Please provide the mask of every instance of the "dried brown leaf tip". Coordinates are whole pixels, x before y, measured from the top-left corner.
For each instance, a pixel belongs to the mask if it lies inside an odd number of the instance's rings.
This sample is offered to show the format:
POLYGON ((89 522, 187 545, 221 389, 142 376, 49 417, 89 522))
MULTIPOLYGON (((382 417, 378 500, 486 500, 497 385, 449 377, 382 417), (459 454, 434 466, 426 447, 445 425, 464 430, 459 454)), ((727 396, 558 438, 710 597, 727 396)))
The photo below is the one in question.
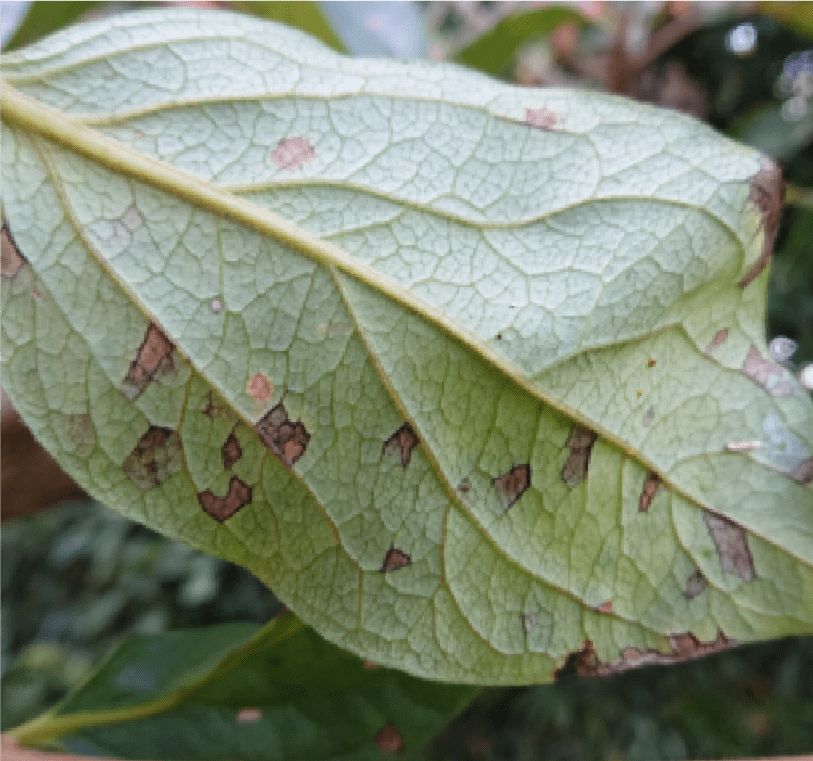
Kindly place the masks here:
POLYGON ((230 470, 236 462, 243 456, 242 448, 233 431, 221 448, 222 461, 225 469, 230 470))
POLYGON ((170 476, 182 468, 181 442, 177 432, 166 428, 150 427, 124 461, 122 467, 126 476, 144 491, 158 486, 170 476))
POLYGON ((786 396, 795 392, 795 386, 791 382, 778 380, 786 374, 781 365, 763 357, 758 348, 752 344, 743 362, 742 371, 755 382, 774 396, 786 396))
POLYGON ((527 124, 541 129, 550 130, 554 129, 560 124, 562 120, 560 116, 554 112, 544 107, 538 108, 527 108, 525 114, 525 120, 527 124))
POLYGON ((258 433, 265 446, 272 450, 284 463, 290 466, 299 460, 305 452, 311 437, 303 423, 299 421, 291 422, 284 405, 280 402, 261 418, 256 427, 258 433))
POLYGON ((410 565, 411 563, 411 556, 391 544, 384 556, 383 562, 379 570, 382 573, 398 570, 410 565))
POLYGON ((813 457, 810 457, 797 465, 789 474, 790 478, 797 483, 804 485, 813 482, 813 457))
POLYGON ((649 472, 646 477, 642 491, 639 500, 639 512, 648 512, 650 506, 656 494, 661 482, 660 476, 653 472, 649 472))
POLYGON ((175 347, 155 323, 150 323, 136 357, 123 381, 121 390, 128 399, 133 400, 139 397, 160 370, 168 370, 172 368, 172 353, 175 347))
POLYGON ((375 737, 375 743, 384 753, 397 753, 403 750, 404 746, 404 740, 402 735, 398 729, 391 725, 386 725, 379 730, 375 737))
POLYGON ((502 475, 492 479, 492 484, 495 488, 501 503, 505 511, 509 510, 521 497, 530 485, 531 481, 531 473, 529 464, 521 464, 514 466, 502 475))
POLYGON ((703 516, 714 544, 724 572, 737 575, 747 583, 755 577, 755 571, 753 561, 747 541, 747 535, 744 529, 727 518, 705 511, 703 516))
POLYGON ((693 599, 702 593, 707 588, 708 583, 705 577, 699 569, 696 569, 687 579, 685 585, 683 594, 686 599, 689 600, 693 599))
POLYGON ((384 443, 382 449, 382 454, 395 459, 405 468, 410 464, 412 452, 419 442, 419 439, 412 427, 407 423, 403 423, 384 443))
POLYGON ((275 165, 282 170, 292 170, 300 168, 305 164, 313 160, 316 156, 316 151, 312 144, 306 139, 302 137, 291 137, 280 140, 273 152, 271 158, 275 165))
POLYGON ((716 348, 725 343, 728 338, 729 332, 729 328, 724 328, 717 331, 705 349, 705 354, 712 355, 716 348))
POLYGON ((27 261, 18 248, 10 232, 7 225, 3 225, 0 234, 0 274, 6 278, 14 278, 27 261))
POLYGON ((223 497, 217 497, 210 489, 197 493, 198 501, 205 512, 219 522, 223 522, 232 516, 252 500, 252 488, 236 476, 232 476, 227 494, 223 497))
POLYGON ((565 445, 571 450, 561 472, 562 479, 570 487, 574 487, 583 481, 588 469, 592 448, 597 438, 596 433, 580 425, 574 425, 565 445))
POLYGON ((761 226, 765 235, 763 251, 755 264, 743 277, 739 283, 740 287, 745 288, 754 280, 767 265, 773 252, 773 247, 778 230, 785 197, 785 184, 778 164, 767 157, 762 157, 760 170, 749 179, 750 188, 749 199, 756 207, 762 216, 761 226))

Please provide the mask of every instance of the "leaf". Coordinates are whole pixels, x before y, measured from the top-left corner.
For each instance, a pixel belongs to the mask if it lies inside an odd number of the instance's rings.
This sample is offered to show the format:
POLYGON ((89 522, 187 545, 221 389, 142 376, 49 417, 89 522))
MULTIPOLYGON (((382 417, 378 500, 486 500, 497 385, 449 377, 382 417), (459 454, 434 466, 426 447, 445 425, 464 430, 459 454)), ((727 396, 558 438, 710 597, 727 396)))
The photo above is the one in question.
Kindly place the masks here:
POLYGON ((128 517, 253 570, 295 612, 329 640, 374 661, 446 681, 514 684, 547 681, 577 651, 594 671, 688 658, 729 644, 813 630, 812 401, 787 369, 770 358, 763 330, 768 261, 781 210, 782 183, 774 164, 687 117, 594 92, 518 89, 450 65, 346 59, 299 33, 243 16, 163 9, 76 28, 3 61, 3 201, 14 275, 3 280, 4 383, 27 424, 83 488, 128 517))
POLYGON ((250 624, 229 624, 156 635, 131 635, 86 683, 53 710, 12 732, 24 745, 58 738, 71 751, 122 758, 189 759, 273 758, 302 759, 347 757, 379 759, 387 741, 409 751, 438 731, 475 695, 473 687, 436 684, 368 664, 325 642, 289 613, 261 628, 250 624))

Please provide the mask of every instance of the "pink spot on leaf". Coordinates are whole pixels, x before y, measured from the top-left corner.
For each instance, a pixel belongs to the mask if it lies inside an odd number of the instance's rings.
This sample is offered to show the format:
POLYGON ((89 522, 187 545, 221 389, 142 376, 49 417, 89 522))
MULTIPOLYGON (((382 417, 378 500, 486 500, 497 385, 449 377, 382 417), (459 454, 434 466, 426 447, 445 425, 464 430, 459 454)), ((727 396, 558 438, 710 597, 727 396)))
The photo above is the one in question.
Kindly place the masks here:
POLYGON ((315 158, 316 154, 314 147, 307 139, 300 137, 294 137, 281 139, 272 154, 272 160, 277 167, 284 170, 293 170, 301 167, 315 158))

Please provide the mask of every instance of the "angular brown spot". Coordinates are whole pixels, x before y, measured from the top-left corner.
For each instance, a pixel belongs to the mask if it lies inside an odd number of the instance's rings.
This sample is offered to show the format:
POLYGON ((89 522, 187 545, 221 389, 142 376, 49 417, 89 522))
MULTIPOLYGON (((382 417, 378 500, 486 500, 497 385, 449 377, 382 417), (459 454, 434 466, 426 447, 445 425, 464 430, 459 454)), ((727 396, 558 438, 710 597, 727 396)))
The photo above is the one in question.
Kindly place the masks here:
POLYGON ((647 361, 646 366, 649 370, 650 369, 656 366, 657 362, 654 358, 650 357, 649 357, 647 361))
POLYGON ((604 614, 608 614, 612 613, 613 608, 613 604, 611 600, 605 602, 598 606, 597 612, 604 614))
POLYGON ((150 427, 123 462, 122 468, 127 477, 144 491, 158 486, 182 468, 182 457, 180 437, 177 432, 166 428, 150 427))
POLYGON ((471 490, 471 485, 470 481, 468 477, 464 477, 458 485, 457 490, 462 494, 469 494, 471 490))
POLYGON ((133 400, 139 397, 155 377, 159 370, 170 370, 172 366, 172 353, 175 347, 155 323, 150 323, 136 357, 123 381, 121 390, 128 399, 133 400))
POLYGON ((587 472, 592 448, 597 438, 596 434, 591 430, 579 425, 573 425, 566 446, 570 448, 570 454, 561 472, 562 478, 569 487, 573 487, 582 482, 587 472))
POLYGON ((797 483, 804 485, 811 483, 813 480, 813 456, 798 464, 789 474, 789 477, 797 483))
POLYGON ((705 577, 699 569, 697 569, 687 578, 683 594, 685 598, 689 600, 693 599, 707 589, 708 583, 705 577))
POLYGON ((505 511, 511 508, 521 497, 530 485, 531 479, 530 467, 528 464, 514 465, 510 470, 500 476, 493 479, 491 483, 495 488, 505 511))
POLYGON ((401 569, 411 564, 411 556, 396 548, 391 544, 389 548, 385 553, 382 565, 379 570, 382 573, 401 569))
POLYGON ((405 468, 410 464, 412 451, 419 442, 418 437, 409 423, 403 423, 384 443, 382 449, 382 456, 386 455, 397 460, 405 468))
POLYGON ((256 400, 262 403, 268 402, 273 397, 273 386, 267 376, 258 372, 253 375, 247 383, 246 389, 248 394, 256 400))
POLYGON ((316 158, 316 152, 313 146, 307 139, 300 137, 293 137, 280 140, 272 154, 271 159, 277 167, 284 170, 292 170, 300 168, 305 164, 316 158))
POLYGON ((704 511, 703 516, 721 562, 722 570, 726 573, 735 574, 748 583, 755 577, 753 561, 747 542, 747 536, 745 530, 729 519, 704 511))
POLYGON ((7 225, 3 225, 0 234, 0 274, 4 277, 13 279, 27 262, 26 258, 22 255, 13 238, 7 225))
POLYGON ((232 516, 252 500, 252 488, 236 476, 232 476, 227 494, 223 497, 216 497, 212 491, 208 489, 197 494, 198 500, 204 511, 219 522, 223 522, 232 516))
POLYGON ((305 452, 311 437, 302 422, 298 421, 294 422, 290 421, 287 412, 281 401, 262 417, 256 427, 261 440, 270 449, 286 464, 290 466, 300 459, 305 452))
POLYGON ((242 708, 237 714, 236 719, 238 723, 252 723, 261 719, 263 714, 261 709, 257 708, 242 708))
POLYGON ((724 328, 717 331, 714 336, 706 347, 704 352, 708 355, 711 355, 717 347, 721 346, 727 340, 729 333, 729 328, 724 328))
POLYGON ((526 123, 532 126, 546 130, 552 130, 560 124, 561 120, 560 116, 554 112, 544 107, 534 109, 527 108, 525 114, 525 119, 526 123))
POLYGON ((384 753, 397 753, 403 750, 404 746, 404 740, 402 734, 393 725, 386 725, 379 730, 375 737, 375 743, 384 753))
POLYGON ((241 458, 243 453, 239 442, 233 431, 221 448, 222 461, 225 469, 230 470, 236 462, 241 458))
POLYGON ((639 512, 648 512, 649 508, 661 482, 660 476, 653 472, 649 472, 645 480, 639 502, 639 512))
POLYGON ((760 170, 749 179, 750 185, 749 199, 757 208, 762 216, 761 226, 765 233, 763 250, 758 260, 739 282, 741 288, 747 287, 767 265, 773 252, 773 247, 778 230, 785 197, 785 185, 779 165, 767 157, 762 157, 760 170))

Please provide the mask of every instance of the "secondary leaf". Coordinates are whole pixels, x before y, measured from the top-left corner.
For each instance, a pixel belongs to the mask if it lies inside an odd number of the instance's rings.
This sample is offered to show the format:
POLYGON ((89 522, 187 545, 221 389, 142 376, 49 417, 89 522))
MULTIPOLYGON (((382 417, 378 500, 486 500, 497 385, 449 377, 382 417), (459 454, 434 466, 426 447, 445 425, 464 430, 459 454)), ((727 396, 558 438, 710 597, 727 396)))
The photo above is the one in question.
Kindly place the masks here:
POLYGON ((222 625, 150 636, 129 636, 85 685, 48 713, 14 731, 14 736, 25 744, 58 738, 69 750, 123 758, 183 759, 247 759, 382 758, 381 748, 388 742, 408 751, 438 731, 474 696, 475 688, 431 683, 368 664, 325 642, 291 615, 281 616, 262 628, 247 624, 222 625))
POLYGON ((68 30, 3 62, 3 181, 9 275, 4 281, 4 383, 29 425, 81 485, 126 515, 253 570, 302 618, 331 640, 372 660, 432 678, 485 683, 546 681, 571 653, 581 650, 596 670, 689 657, 730 643, 813 630, 813 408, 792 373, 770 358, 763 334, 766 267, 781 208, 782 180, 769 161, 686 117, 597 93, 514 88, 450 65, 345 59, 293 30, 231 14, 160 10, 68 30))

